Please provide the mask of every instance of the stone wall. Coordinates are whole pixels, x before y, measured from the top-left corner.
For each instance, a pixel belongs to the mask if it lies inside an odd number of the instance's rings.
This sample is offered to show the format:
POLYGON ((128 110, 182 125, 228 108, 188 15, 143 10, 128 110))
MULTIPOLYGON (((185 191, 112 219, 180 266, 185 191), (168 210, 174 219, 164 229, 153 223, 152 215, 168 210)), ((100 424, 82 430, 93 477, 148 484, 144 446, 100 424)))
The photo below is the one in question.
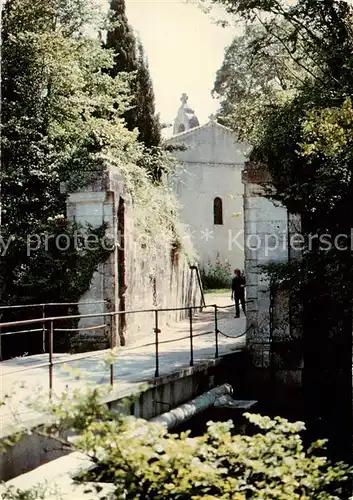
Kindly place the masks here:
MULTIPOLYGON (((79 314, 99 314, 105 312, 184 307, 200 304, 200 293, 196 278, 190 270, 187 256, 163 241, 153 249, 146 247, 134 222, 134 204, 125 190, 123 180, 112 167, 96 182, 78 192, 69 194, 67 205, 68 218, 84 225, 88 223, 97 228, 107 222, 106 244, 111 245, 112 240, 114 249, 105 263, 101 264, 93 276, 89 290, 82 296, 79 306, 79 314)), ((79 333, 73 341, 83 350, 108 347, 112 334, 114 343, 123 345, 131 343, 146 335, 154 339, 153 331, 155 318, 154 311, 142 313, 118 315, 114 318, 100 316, 81 319, 79 323, 79 333)), ((159 314, 159 327, 186 316, 186 312, 169 311, 159 314)))
POLYGON ((252 364, 251 374, 254 396, 273 394, 278 401, 285 401, 298 405, 302 382, 302 373, 303 363, 301 341, 301 332, 296 328, 291 316, 293 308, 287 291, 280 287, 271 290, 269 278, 262 267, 272 262, 285 262, 296 257, 290 250, 289 242, 292 234, 298 230, 296 217, 288 215, 286 208, 280 204, 271 201, 266 195, 266 189, 271 187, 271 179, 265 167, 248 162, 243 172, 244 192, 244 228, 245 250, 245 268, 247 284, 247 300, 251 301, 247 304, 247 344, 252 364), (296 394, 294 398, 288 397, 290 391, 296 394), (287 398, 281 398, 281 393, 286 394, 287 398))
POLYGON ((247 322, 250 329, 248 337, 248 342, 252 343, 268 341, 270 332, 270 298, 269 279, 261 267, 271 262, 282 262, 288 260, 288 252, 286 240, 288 227, 287 222, 287 211, 283 206, 277 205, 265 197, 265 190, 264 185, 270 181, 266 172, 251 164, 247 164, 243 173, 244 190, 244 230, 245 252, 245 267, 247 283, 247 300, 251 300, 248 306, 247 322))
MULTIPOLYGON (((126 248, 126 310, 147 309, 164 309, 179 308, 200 305, 200 291, 197 284, 196 276, 190 270, 187 258, 184 254, 174 250, 171 245, 161 242, 152 252, 150 247, 145 247, 139 236, 139 230, 134 226, 133 207, 127 209, 126 248)), ((155 323, 155 315, 153 311, 131 315, 126 315, 126 337, 130 343, 149 333, 153 339, 153 330, 155 323)), ((159 328, 186 316, 187 311, 168 311, 158 313, 159 328)))

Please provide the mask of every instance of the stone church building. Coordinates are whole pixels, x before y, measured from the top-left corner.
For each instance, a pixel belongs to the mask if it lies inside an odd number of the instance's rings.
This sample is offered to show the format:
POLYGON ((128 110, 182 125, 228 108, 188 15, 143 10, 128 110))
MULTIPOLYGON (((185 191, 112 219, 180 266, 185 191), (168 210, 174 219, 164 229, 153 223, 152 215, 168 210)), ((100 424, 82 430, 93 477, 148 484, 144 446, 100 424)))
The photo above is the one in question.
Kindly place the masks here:
POLYGON ((198 255, 200 268, 205 266, 209 263, 214 264, 217 259, 223 264, 228 261, 232 268, 244 268, 243 186, 241 176, 248 147, 245 143, 238 142, 233 130, 219 124, 212 115, 208 123, 201 125, 193 109, 188 102, 187 94, 181 96, 181 104, 174 123, 173 136, 166 141, 168 145, 184 147, 173 152, 178 162, 173 183, 181 208, 180 218, 188 228, 189 235, 198 255))

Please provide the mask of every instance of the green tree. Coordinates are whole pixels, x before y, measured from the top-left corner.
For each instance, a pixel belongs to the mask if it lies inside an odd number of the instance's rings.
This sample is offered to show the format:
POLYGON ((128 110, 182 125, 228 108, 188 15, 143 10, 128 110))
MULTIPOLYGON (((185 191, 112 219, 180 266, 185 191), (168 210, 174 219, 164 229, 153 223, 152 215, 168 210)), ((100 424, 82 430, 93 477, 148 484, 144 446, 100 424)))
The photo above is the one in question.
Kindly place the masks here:
POLYGON ((352 296, 353 272, 351 254, 351 228, 353 222, 350 207, 353 191, 352 125, 350 106, 352 90, 353 49, 352 28, 352 8, 347 2, 338 0, 285 2, 280 0, 220 0, 232 14, 237 14, 244 22, 260 24, 268 36, 274 36, 295 66, 303 70, 305 78, 297 82, 293 93, 282 100, 278 100, 253 120, 257 132, 251 136, 253 145, 252 160, 266 165, 271 174, 277 194, 270 195, 284 204, 290 212, 300 214, 303 235, 308 243, 299 264, 292 265, 292 280, 303 306, 302 323, 304 334, 304 388, 307 412, 306 417, 312 428, 325 432, 330 437, 338 455, 352 456, 348 436, 352 435, 351 393, 352 325, 352 296), (333 243, 340 234, 346 236, 347 248, 319 246, 320 240, 327 233, 333 243))
MULTIPOLYGON (((246 22, 241 34, 235 37, 229 47, 226 48, 224 59, 221 67, 217 72, 212 93, 220 99, 220 108, 219 115, 220 121, 234 129, 242 140, 252 141, 256 135, 266 117, 267 111, 272 109, 277 103, 293 97, 298 86, 303 83, 308 73, 292 59, 278 39, 284 30, 289 30, 290 28, 284 20, 280 25, 280 29, 273 27, 270 33, 260 22, 256 21, 252 23, 246 22)), ((301 62, 305 56, 299 56, 297 48, 296 55, 301 62)))
POLYGON ((125 111, 124 116, 128 129, 133 130, 138 127, 136 108, 136 77, 138 65, 138 61, 136 47, 136 39, 132 29, 128 22, 126 14, 125 0, 111 0, 110 5, 110 15, 112 23, 112 27, 108 30, 106 40, 105 47, 112 50, 114 54, 114 63, 109 70, 109 74, 113 77, 123 72, 130 73, 133 77, 130 82, 132 96, 131 107, 125 111))
POLYGON ((109 73, 111 76, 115 76, 122 72, 126 72, 132 76, 130 83, 132 98, 131 106, 124 114, 128 129, 131 130, 138 129, 139 133, 138 139, 148 148, 160 145, 160 127, 158 118, 155 112, 154 97, 154 93, 146 59, 143 48, 142 43, 136 39, 133 30, 129 25, 125 10, 125 0, 111 0, 110 5, 113 28, 107 32, 106 48, 114 50, 114 64, 109 73))
MULTIPOLYGON (((65 215, 65 195, 60 192, 60 182, 67 182, 71 188, 89 181, 92 176, 103 168, 102 148, 104 135, 114 122, 122 130, 118 117, 123 111, 128 100, 128 84, 122 77, 113 79, 101 71, 112 66, 112 54, 101 48, 100 43, 87 33, 91 27, 104 21, 94 2, 88 3, 80 0, 60 2, 56 0, 43 1, 8 0, 4 6, 2 29, 2 168, 1 172, 2 198, 2 237, 6 243, 11 237, 11 243, 2 257, 5 271, 2 301, 20 301, 77 299, 89 285, 89 277, 83 278, 79 255, 71 249, 67 254, 53 256, 54 245, 37 253, 29 253, 29 241, 38 235, 68 232, 71 238, 75 227, 62 220, 65 215), (63 274, 64 269, 72 271, 63 274)), ((93 269, 106 254, 99 249, 98 254, 91 253, 93 269)), ((88 254, 83 251, 86 268, 88 254)))
POLYGON ((267 417, 247 414, 248 420, 260 429, 252 436, 232 434, 232 422, 221 423, 209 423, 207 431, 203 436, 190 438, 188 432, 180 435, 170 435, 161 427, 132 417, 110 422, 92 424, 77 441, 79 449, 91 455, 100 466, 95 479, 112 482, 116 487, 116 498, 151 500, 207 499, 242 500, 250 499, 298 500, 306 498, 328 500, 343 498, 353 471, 343 464, 332 465, 325 457, 319 457, 314 450, 323 447, 324 441, 317 441, 306 451, 299 433, 305 428, 302 422, 290 423, 286 420, 277 417, 273 420, 267 417))
POLYGON ((151 148, 158 147, 161 143, 161 128, 158 116, 156 116, 155 105, 155 98, 147 61, 141 41, 138 41, 138 57, 137 82, 137 107, 136 111, 137 115, 137 120, 140 140, 144 143, 147 148, 151 148))
MULTIPOLYGON (((98 33, 110 25, 99 7, 100 1, 70 0, 7 0, 3 10, 2 35, 2 111, 1 229, 2 303, 76 301, 89 286, 91 277, 98 264, 106 259, 108 251, 98 247, 92 251, 86 246, 75 248, 75 232, 82 229, 65 219, 66 195, 60 187, 65 183, 67 192, 83 186, 95 180, 108 165, 113 166, 121 173, 136 208, 136 225, 147 234, 152 245, 151 233, 157 238, 164 232, 176 239, 177 213, 175 199, 164 183, 152 185, 150 171, 167 171, 171 164, 169 157, 159 147, 153 155, 137 139, 137 133, 127 130, 123 115, 131 103, 131 74, 121 72, 114 76, 108 74, 114 65, 115 52, 102 46, 98 33), (61 234, 71 241, 67 252, 58 249, 54 239, 61 234)), ((87 232, 93 232, 99 241, 105 230, 103 226, 97 229, 85 228, 87 232)))

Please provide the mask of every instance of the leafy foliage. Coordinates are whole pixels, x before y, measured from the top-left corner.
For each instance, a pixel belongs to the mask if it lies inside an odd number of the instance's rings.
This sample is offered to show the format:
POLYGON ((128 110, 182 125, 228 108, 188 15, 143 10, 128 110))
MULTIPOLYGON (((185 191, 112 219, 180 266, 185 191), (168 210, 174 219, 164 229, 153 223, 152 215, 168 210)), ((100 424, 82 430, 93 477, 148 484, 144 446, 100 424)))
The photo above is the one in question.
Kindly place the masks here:
POLYGON ((9 0, 4 6, 2 30, 2 73, 2 169, 1 173, 2 197, 2 237, 11 242, 3 258, 3 302, 36 301, 44 298, 58 300, 77 299, 89 285, 90 278, 81 276, 107 256, 101 249, 77 252, 71 245, 68 252, 61 253, 54 244, 56 236, 63 234, 71 240, 76 227, 63 220, 66 196, 60 191, 60 182, 67 182, 70 188, 83 186, 90 180, 94 172, 98 173, 103 169, 101 139, 110 127, 123 128, 119 116, 128 101, 126 77, 112 79, 101 71, 111 66, 111 54, 100 47, 100 43, 87 33, 91 23, 103 23, 95 2, 84 3, 79 0, 59 2, 55 0, 47 2, 20 0, 9 0), (30 240, 49 235, 53 242, 35 254, 30 252, 30 240), (63 275, 63 283, 58 277, 63 275), (92 264, 87 267, 88 259, 92 264), (78 282, 74 278, 76 273, 78 282))
POLYGON ((115 76, 122 72, 125 72, 130 75, 131 104, 129 108, 125 111, 124 116, 128 129, 133 131, 136 127, 139 132, 138 138, 147 148, 158 147, 161 141, 159 120, 155 112, 154 93, 151 79, 149 73, 147 60, 144 53, 142 43, 136 39, 132 29, 128 23, 125 11, 125 0, 113 0, 110 2, 111 18, 114 24, 108 32, 107 36, 106 47, 114 50, 114 63, 110 71, 111 76, 115 76))
MULTIPOLYGON (((169 436, 164 428, 131 417, 124 418, 119 422, 109 422, 92 424, 87 432, 78 439, 77 445, 96 459, 101 467, 96 479, 114 482, 118 499, 124 493, 127 499, 196 499, 237 499, 256 498, 291 499, 310 498, 333 499, 342 492, 342 484, 351 476, 352 471, 344 465, 331 466, 324 457, 318 457, 310 450, 306 453, 299 433, 305 426, 300 422, 292 423, 280 418, 275 419, 247 414, 247 418, 264 431, 253 436, 231 435, 232 423, 209 423, 207 432, 201 437, 189 438, 187 433, 169 436)), ((323 442, 316 442, 312 448, 320 448, 323 442)))
MULTIPOLYGON (((123 117, 134 99, 130 89, 134 74, 124 71, 117 71, 115 51, 104 47, 96 34, 110 25, 96 0, 85 2, 81 0, 50 0, 44 3, 39 0, 7 0, 3 10, 2 37, 2 169, 1 174, 2 218, 1 223, 2 249, 9 243, 1 256, 1 289, 3 303, 62 301, 76 301, 87 288, 96 265, 106 259, 109 252, 99 244, 92 249, 86 245, 78 248, 74 241, 77 231, 97 237, 100 243, 106 228, 80 228, 65 219, 66 195, 60 187, 65 184, 68 193, 95 181, 103 172, 107 164, 112 165, 122 174, 129 192, 137 208, 144 203, 145 213, 140 210, 137 222, 142 232, 153 233, 155 238, 166 229, 175 239, 177 220, 176 202, 165 182, 153 185, 153 180, 172 167, 168 154, 158 147, 148 151, 143 143, 137 142, 137 132, 128 131, 123 117), (62 251, 55 242, 61 237, 69 241, 68 250, 62 251), (41 244, 33 251, 38 240, 41 244)), ((143 73, 141 56, 136 68, 142 71, 144 84, 148 85, 148 71, 143 73)), ((149 98, 151 111, 153 94, 145 91, 149 98)))
MULTIPOLYGON (((257 0, 215 0, 224 5, 229 14, 234 15, 239 27, 246 23, 242 34, 237 36, 226 52, 223 64, 217 74, 214 90, 221 98, 221 117, 253 143, 261 138, 261 131, 267 122, 267 109, 274 110, 287 100, 291 100, 304 88, 308 87, 311 83, 320 84, 327 94, 330 88, 340 92, 341 81, 349 79, 351 66, 350 49, 350 8, 346 1, 319 2, 312 0, 289 2, 278 0, 265 1, 257 0)), ((349 89, 341 87, 341 92, 349 89)))
POLYGON ((201 277, 203 285, 205 289, 218 289, 229 288, 231 283, 231 266, 227 259, 224 263, 221 263, 219 254, 217 254, 214 266, 210 261, 205 267, 201 269, 201 277))
MULTIPOLYGON (((60 443, 87 454, 97 466, 82 475, 77 480, 88 484, 86 490, 94 490, 94 482, 109 482, 115 486, 114 498, 121 499, 161 500, 204 499, 244 500, 250 498, 282 500, 308 499, 333 500, 345 498, 353 475, 353 469, 342 463, 333 464, 325 456, 325 440, 315 441, 309 448, 304 445, 302 435, 305 430, 304 422, 291 422, 279 417, 272 418, 248 413, 244 415, 255 430, 251 435, 238 435, 234 433, 231 421, 220 423, 209 422, 207 432, 201 436, 190 438, 189 431, 178 434, 169 434, 164 426, 112 411, 100 401, 108 394, 101 389, 89 388, 83 391, 78 391, 55 398, 42 409, 48 414, 50 423, 45 428, 45 433, 57 438, 60 443), (62 432, 69 429, 77 434, 71 444, 61 438, 62 432)), ((11 492, 13 500, 37 498, 33 491, 23 492, 11 492)))
POLYGON ((213 94, 220 98, 220 105, 219 118, 224 124, 233 128, 241 139, 250 141, 255 140, 266 118, 267 112, 279 103, 293 97, 297 88, 307 75, 291 58, 279 40, 281 33, 289 29, 286 22, 282 22, 278 29, 275 25, 270 32, 259 22, 246 23, 243 29, 243 33, 235 37, 229 47, 227 47, 221 68, 217 72, 213 90, 213 94))
POLYGON ((46 491, 45 487, 42 491, 40 491, 33 489, 23 490, 19 488, 16 488, 12 486, 6 486, 5 484, 3 491, 4 494, 6 494, 6 499, 9 500, 45 500, 46 495, 46 491))
POLYGON ((155 108, 155 98, 147 60, 141 41, 138 41, 138 58, 137 81, 137 95, 136 99, 138 103, 136 113, 139 132, 139 139, 144 143, 147 148, 155 148, 161 145, 161 126, 159 121, 159 117, 156 113, 155 108))
MULTIPOLYGON (((301 230, 305 243, 299 262, 289 266, 287 277, 281 272, 283 278, 293 289, 302 306, 301 323, 304 334, 304 375, 307 418, 313 426, 325 421, 325 430, 336 442, 336 452, 351 455, 351 448, 345 441, 352 432, 351 404, 352 308, 353 271, 351 249, 351 228, 353 223, 350 206, 353 194, 352 119, 351 111, 353 62, 352 7, 348 2, 337 0, 322 1, 310 0, 287 2, 280 0, 220 0, 227 10, 251 25, 261 24, 267 36, 274 36, 296 68, 303 71, 293 93, 282 100, 278 99, 254 120, 251 138, 254 147, 251 159, 266 166, 270 173, 276 193, 268 193, 271 197, 282 202, 292 214, 300 214, 301 230), (331 245, 321 244, 325 237, 329 238, 331 245), (333 358, 340 359, 339 363, 332 363, 333 358)), ((252 33, 258 40, 259 36, 253 29, 252 33)), ((270 55, 263 53, 267 62, 270 55)))

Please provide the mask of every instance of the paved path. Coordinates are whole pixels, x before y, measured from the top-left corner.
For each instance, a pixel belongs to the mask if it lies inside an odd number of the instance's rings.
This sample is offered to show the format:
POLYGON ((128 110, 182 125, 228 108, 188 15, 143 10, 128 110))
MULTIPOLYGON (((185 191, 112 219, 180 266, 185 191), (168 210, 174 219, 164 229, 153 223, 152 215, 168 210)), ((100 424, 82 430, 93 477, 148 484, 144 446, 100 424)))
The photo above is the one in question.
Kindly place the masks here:
MULTIPOLYGON (((2 400, 7 393, 11 398, 5 398, 5 403, 1 408, 0 435, 7 432, 10 425, 18 421, 27 421, 38 417, 38 413, 28 409, 28 401, 47 397, 49 381, 47 365, 35 369, 36 365, 48 362, 48 353, 31 356, 11 359, 0 363, 2 400)), ((59 363, 54 366, 53 391, 57 394, 75 388, 81 388, 86 385, 108 384, 110 379, 110 367, 107 360, 112 351, 106 350, 76 355, 62 354, 54 354, 54 362, 59 363), (69 367, 79 369, 79 375, 65 370, 69 367)), ((114 359, 114 387, 122 391, 153 378, 155 374, 155 350, 153 334, 149 333, 129 347, 118 347, 114 359)), ((160 335, 160 341, 169 341, 159 346, 159 376, 170 374, 183 367, 189 366, 190 358, 189 319, 164 327, 160 335)), ((214 309, 212 308, 197 314, 193 319, 194 347, 194 364, 211 359, 215 357, 214 309), (199 337, 197 334, 210 332, 199 337)), ((245 319, 242 315, 239 319, 234 319, 234 308, 219 309, 218 320, 218 330, 227 336, 219 334, 219 356, 243 348, 245 344, 245 319)), ((206 295, 206 303, 223 307, 231 304, 229 293, 206 295)))

